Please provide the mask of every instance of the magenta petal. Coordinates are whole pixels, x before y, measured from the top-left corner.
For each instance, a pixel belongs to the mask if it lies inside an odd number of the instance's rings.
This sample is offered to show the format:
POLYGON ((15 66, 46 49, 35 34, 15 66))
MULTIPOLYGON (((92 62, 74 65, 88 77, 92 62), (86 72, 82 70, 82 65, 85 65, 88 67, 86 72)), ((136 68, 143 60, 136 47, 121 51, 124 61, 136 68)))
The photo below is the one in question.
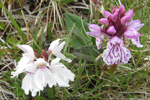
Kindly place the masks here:
POLYGON ((109 11, 105 11, 104 9, 104 14, 107 19, 111 14, 109 11))
POLYGON ((119 12, 120 15, 123 15, 125 12, 125 7, 122 5, 120 5, 119 12))
POLYGON ((99 32, 86 32, 87 34, 93 37, 95 37, 95 38, 100 36, 102 34, 99 32))
POLYGON ((100 32, 101 31, 101 27, 95 24, 88 24, 89 26, 90 31, 93 32, 100 32))
POLYGON ((133 14, 133 10, 132 9, 130 10, 126 13, 124 17, 121 18, 121 24, 124 25, 132 18, 133 14))
POLYGON ((138 30, 145 24, 141 24, 141 21, 139 20, 134 20, 132 21, 131 21, 127 24, 127 28, 133 28, 137 30, 138 30))
POLYGON ((107 31, 109 34, 115 34, 116 32, 116 31, 114 26, 110 26, 107 31))
POLYGON ((128 11, 127 11, 125 15, 131 16, 131 18, 132 18, 134 10, 133 12, 133 9, 132 9, 128 11))
POLYGON ((107 19, 108 18, 103 18, 99 19, 99 22, 104 25, 107 26, 109 23, 107 19))
POLYGON ((100 36, 102 32, 100 31, 102 30, 100 26, 93 24, 89 24, 89 28, 91 32, 85 32, 89 35, 95 37, 95 38, 100 36))
POLYGON ((138 33, 138 31, 132 28, 128 28, 130 29, 126 29, 128 30, 124 32, 124 36, 128 39, 135 39, 137 38, 142 34, 138 33))
POLYGON ((133 44, 137 46, 138 47, 142 47, 144 46, 140 43, 139 38, 139 37, 136 39, 131 39, 133 44))

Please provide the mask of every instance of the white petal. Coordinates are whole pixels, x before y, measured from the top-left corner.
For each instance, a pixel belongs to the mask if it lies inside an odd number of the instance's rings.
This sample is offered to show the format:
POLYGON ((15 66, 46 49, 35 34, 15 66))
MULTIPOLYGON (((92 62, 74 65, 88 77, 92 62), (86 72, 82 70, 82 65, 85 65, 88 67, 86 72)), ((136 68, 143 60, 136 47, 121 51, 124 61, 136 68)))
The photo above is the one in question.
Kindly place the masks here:
POLYGON ((69 69, 63 68, 60 70, 59 70, 64 76, 65 77, 72 81, 74 81, 74 78, 75 76, 69 69))
POLYGON ((37 70, 37 66, 33 63, 30 63, 26 65, 26 71, 28 72, 32 72, 33 73, 37 70))
POLYGON ((60 63, 60 58, 56 58, 51 61, 51 66, 54 66, 60 63))
POLYGON ((54 55, 59 58, 60 58, 69 62, 73 61, 72 60, 65 57, 61 52, 61 51, 63 48, 65 44, 65 41, 59 44, 59 43, 61 39, 58 39, 54 41, 50 44, 50 46, 48 50, 50 50, 52 53, 54 55))
POLYGON ((44 88, 43 83, 42 79, 43 81, 42 77, 43 79, 42 75, 43 77, 42 73, 43 74, 41 70, 42 69, 38 69, 35 73, 34 78, 34 82, 37 87, 41 90, 45 89, 44 88))
POLYGON ((54 72, 54 71, 59 69, 62 68, 66 68, 66 66, 63 66, 65 65, 59 62, 60 60, 60 58, 55 58, 55 59, 51 61, 50 69, 54 72))
POLYGON ((22 86, 21 87, 25 92, 26 96, 27 95, 29 94, 30 86, 29 87, 30 83, 31 79, 30 81, 30 75, 28 74, 23 78, 22 82, 22 86))
POLYGON ((21 87, 25 92, 26 95, 30 94, 29 93, 29 89, 32 93, 32 96, 35 96, 36 94, 39 90, 39 89, 35 84, 33 80, 34 74, 28 73, 24 78, 22 81, 22 86, 21 87))
POLYGON ((15 69, 16 71, 15 72, 11 72, 11 75, 13 75, 12 78, 19 75, 21 73, 25 71, 26 65, 29 61, 30 60, 25 57, 22 57, 18 63, 18 64, 15 69))
POLYGON ((66 43, 65 42, 64 40, 62 43, 58 45, 57 51, 54 52, 61 52, 61 51, 66 43))
POLYGON ((61 63, 59 62, 60 60, 61 59, 57 58, 55 59, 51 62, 50 69, 52 71, 54 78, 59 86, 62 87, 68 87, 69 85, 69 80, 74 81, 74 79, 75 75, 61 63))
POLYGON ((34 54, 34 52, 32 48, 33 47, 31 47, 28 45, 18 45, 16 46, 25 52, 25 53, 29 53, 34 54))
POLYGON ((35 55, 30 53, 23 53, 23 57, 27 57, 25 58, 29 59, 29 62, 33 62, 34 58, 35 60, 35 55))
POLYGON ((32 97, 36 96, 37 91, 32 91, 31 96, 32 94, 32 97))
POLYGON ((56 82, 54 78, 52 73, 51 73, 49 69, 46 69, 44 73, 45 73, 46 82, 49 86, 50 88, 54 86, 52 85, 56 85, 56 82))
POLYGON ((64 77, 60 72, 56 71, 58 72, 54 72, 53 74, 56 81, 60 87, 69 87, 69 83, 68 85, 69 81, 66 77, 64 77))
POLYGON ((55 53, 55 56, 66 61, 70 63, 71 61, 72 63, 72 60, 67 58, 61 53, 57 53, 56 55, 55 53))
POLYGON ((39 89, 42 90, 44 89, 44 86, 45 88, 48 83, 49 87, 53 87, 51 86, 56 85, 56 83, 55 79, 54 79, 52 74, 50 70, 49 69, 45 67, 45 68, 38 69, 36 73, 35 74, 34 80, 35 84, 39 87, 37 88, 41 88, 39 89))
POLYGON ((23 56, 18 63, 18 66, 17 64, 16 69, 20 68, 21 67, 26 65, 30 60, 28 57, 24 56, 23 56))
POLYGON ((59 44, 60 39, 56 39, 58 40, 54 40, 50 45, 49 49, 47 50, 50 50, 55 51, 57 48, 59 44))
POLYGON ((34 69, 35 71, 36 67, 32 65, 33 64, 29 62, 33 62, 33 59, 31 59, 25 55, 23 55, 23 56, 18 63, 18 64, 15 69, 16 71, 11 73, 11 75, 14 75, 12 77, 18 76, 19 74, 25 72, 25 71, 34 72, 34 69))

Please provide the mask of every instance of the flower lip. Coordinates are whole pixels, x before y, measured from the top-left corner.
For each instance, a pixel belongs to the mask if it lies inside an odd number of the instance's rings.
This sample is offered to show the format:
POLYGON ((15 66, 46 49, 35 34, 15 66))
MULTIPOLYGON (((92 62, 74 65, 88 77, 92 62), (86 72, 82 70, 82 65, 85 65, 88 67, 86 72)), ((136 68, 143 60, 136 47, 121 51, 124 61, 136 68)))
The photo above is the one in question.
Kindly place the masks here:
POLYGON ((103 57, 103 61, 108 65, 118 64, 121 60, 122 64, 123 64, 127 63, 131 57, 130 51, 125 47, 123 45, 123 40, 118 37, 114 36, 116 37, 114 37, 110 40, 109 41, 107 44, 107 49, 103 51, 105 52, 102 54, 105 54, 101 57, 103 57))

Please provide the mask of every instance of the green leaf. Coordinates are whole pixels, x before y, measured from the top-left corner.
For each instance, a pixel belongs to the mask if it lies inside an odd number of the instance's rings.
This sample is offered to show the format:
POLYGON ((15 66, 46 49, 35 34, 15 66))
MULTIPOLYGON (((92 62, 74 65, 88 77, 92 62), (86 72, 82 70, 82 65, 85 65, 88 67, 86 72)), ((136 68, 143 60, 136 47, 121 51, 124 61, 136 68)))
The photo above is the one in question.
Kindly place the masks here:
POLYGON ((71 30, 74 35, 73 40, 73 42, 74 48, 78 48, 82 46, 84 46, 90 43, 91 40, 86 33, 88 31, 89 31, 88 27, 88 23, 87 25, 85 21, 84 21, 78 16, 74 14, 66 13, 65 16, 65 20, 67 28, 70 33, 71 30), (73 32, 72 29, 73 25, 74 27, 73 32))
MULTIPOLYGON (((44 32, 44 28, 43 26, 41 33, 41 35, 39 39, 40 39, 39 46, 41 49, 44 42, 44 35, 43 30, 44 32)), ((38 40, 37 39, 37 41, 38 41, 38 40)))
POLYGON ((84 43, 83 41, 84 41, 81 37, 74 35, 73 40, 73 44, 74 48, 79 48, 86 45, 85 41, 84 43))
MULTIPOLYGON (((51 28, 47 28, 47 32, 48 40, 51 40, 52 38, 52 34, 50 30, 50 29, 51 28)), ((50 27, 49 23, 48 26, 48 27, 50 27)))
POLYGON ((80 57, 85 60, 89 61, 93 61, 97 58, 98 54, 99 56, 102 51, 101 49, 100 52, 97 50, 95 46, 84 46, 82 47, 81 47, 77 49, 74 50, 74 52, 75 56, 80 57))

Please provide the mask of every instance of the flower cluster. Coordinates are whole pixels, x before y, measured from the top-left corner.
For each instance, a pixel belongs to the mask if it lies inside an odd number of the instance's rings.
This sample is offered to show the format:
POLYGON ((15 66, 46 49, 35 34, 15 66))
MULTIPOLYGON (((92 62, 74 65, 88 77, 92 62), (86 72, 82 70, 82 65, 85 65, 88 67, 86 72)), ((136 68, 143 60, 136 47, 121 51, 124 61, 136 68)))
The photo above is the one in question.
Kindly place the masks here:
POLYGON ((139 34, 137 30, 138 30, 145 24, 141 24, 140 20, 134 20, 129 22, 133 15, 133 11, 132 9, 128 11, 125 14, 125 8, 122 4, 118 9, 115 5, 114 8, 113 6, 112 13, 108 12, 109 11, 104 11, 105 18, 103 18, 99 19, 99 22, 104 25, 104 28, 101 28, 100 26, 93 24, 89 24, 89 28, 91 32, 87 32, 87 34, 91 36, 96 38, 96 44, 98 49, 100 49, 105 36, 111 39, 107 42, 107 48, 103 53, 103 61, 108 65, 118 64, 121 60, 122 64, 123 64, 127 63, 131 57, 130 51, 125 47, 124 46, 122 38, 123 36, 128 39, 131 39, 133 44, 137 46, 138 47, 144 47, 142 46, 144 45, 140 44, 139 40, 140 32, 139 34))
POLYGON ((67 59, 61 52, 65 44, 65 42, 61 42, 60 44, 60 39, 57 39, 50 44, 50 46, 47 51, 45 50, 43 50, 39 56, 36 51, 35 53, 32 48, 28 45, 17 45, 18 47, 19 48, 25 52, 22 55, 22 57, 18 63, 18 64, 15 69, 16 71, 11 73, 13 78, 14 77, 17 76, 17 78, 19 74, 24 72, 26 74, 22 81, 22 85, 21 87, 25 92, 26 95, 28 95, 30 90, 32 94, 32 96, 35 96, 38 91, 41 91, 48 85, 50 88, 57 85, 61 87, 68 87, 69 85, 69 79, 70 81, 74 81, 74 79, 75 75, 68 69, 66 68, 64 64, 60 63, 60 61, 61 59, 66 61, 71 62, 71 59, 67 59), (53 55, 57 58, 53 59, 52 60, 53 55))

